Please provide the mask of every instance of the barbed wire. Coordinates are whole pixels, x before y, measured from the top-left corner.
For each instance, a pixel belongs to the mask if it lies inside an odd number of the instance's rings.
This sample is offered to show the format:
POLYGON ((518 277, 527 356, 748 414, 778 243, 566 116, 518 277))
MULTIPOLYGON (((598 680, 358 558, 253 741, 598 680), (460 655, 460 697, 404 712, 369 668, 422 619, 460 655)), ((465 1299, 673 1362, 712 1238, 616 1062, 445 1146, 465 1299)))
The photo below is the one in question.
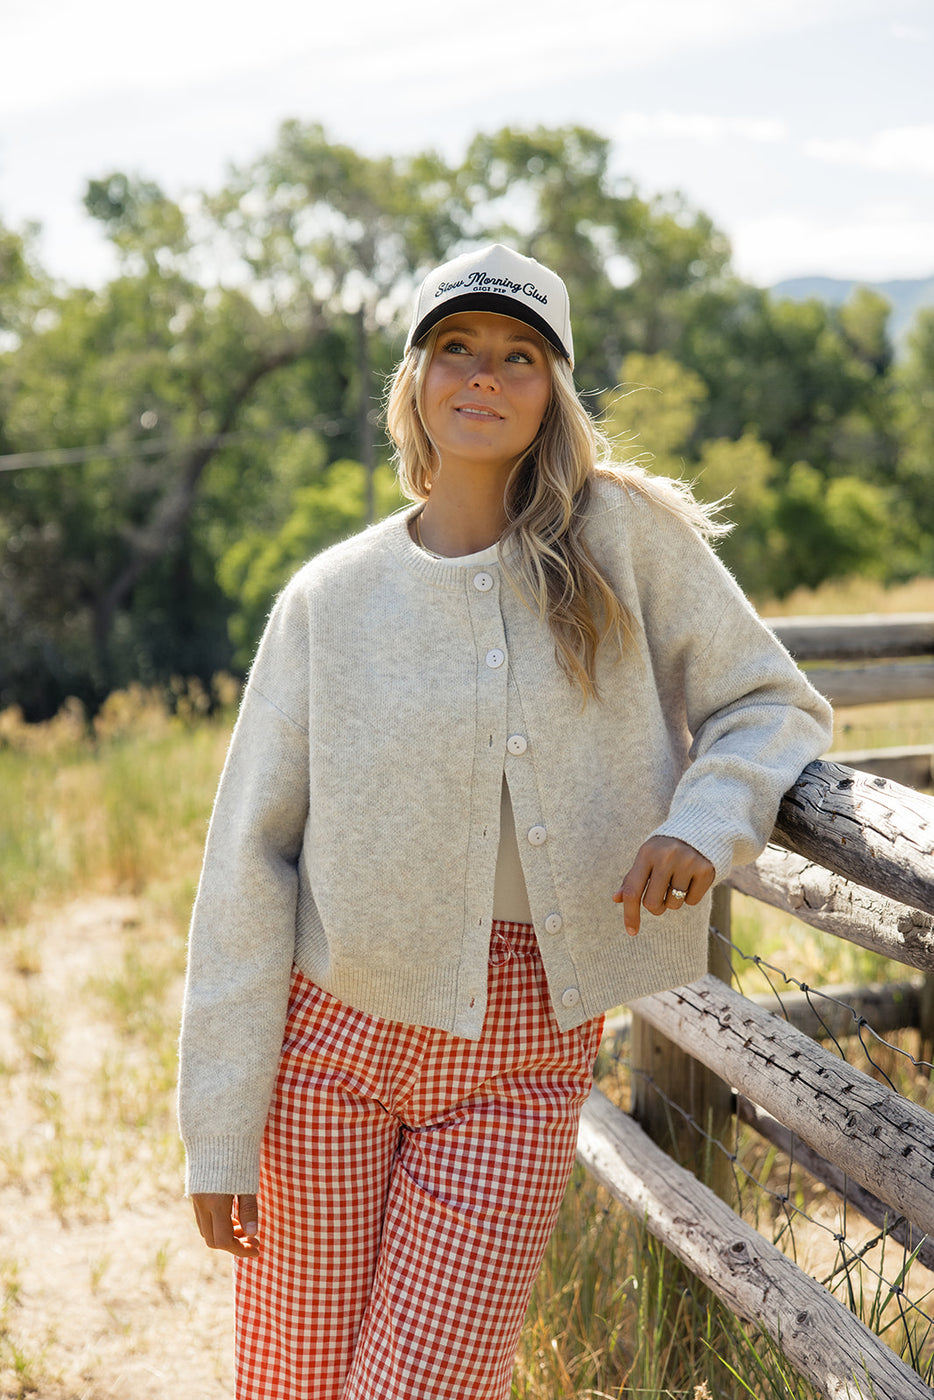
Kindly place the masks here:
POLYGON ((710 930, 725 947, 756 967, 762 973, 786 1020, 791 1019, 770 974, 781 978, 785 986, 795 986, 805 997, 809 1007, 823 1028, 827 1039, 832 1042, 841 1059, 846 1060, 847 1056, 837 1036, 812 999, 818 998, 847 1012, 853 1023, 854 1033, 859 1040, 867 1059, 893 1090, 898 1091, 890 1076, 873 1058, 863 1037, 866 1032, 879 1044, 905 1059, 917 1070, 924 1070, 934 1075, 934 1063, 916 1057, 902 1047, 893 1043, 874 1029, 867 1017, 848 1002, 798 979, 756 954, 748 953, 719 930, 711 926, 710 930))
MULTIPOLYGON (((889 1301, 895 1302, 905 1327, 905 1339, 913 1367, 918 1370, 922 1363, 905 1316, 905 1308, 934 1332, 934 1316, 907 1293, 903 1284, 918 1250, 899 1244, 903 1259, 897 1280, 889 1279, 865 1257, 877 1247, 895 1239, 890 1228, 883 1228, 858 1248, 849 1243, 844 1230, 837 1230, 814 1216, 792 1199, 790 1183, 795 1164, 793 1157, 789 1155, 788 1190, 779 1191, 762 1180, 742 1162, 738 1146, 739 1119, 735 1117, 737 1142, 731 1146, 712 1134, 683 1106, 670 1097, 650 1072, 619 1056, 610 1056, 655 1093, 667 1109, 677 1114, 692 1131, 725 1157, 730 1167, 741 1211, 744 1187, 752 1186, 771 1199, 785 1217, 792 1259, 797 1263, 797 1244, 794 1237, 794 1220, 798 1218, 830 1237, 839 1252, 840 1263, 818 1281, 829 1290, 840 1273, 844 1273, 849 1284, 849 1269, 861 1267, 874 1277, 885 1292, 885 1302, 878 1309, 879 1314, 889 1301)), ((780 1229, 774 1235, 775 1242, 781 1241, 786 1231, 780 1229)), ((845 1192, 841 1198, 846 1223, 847 1201, 845 1192)))
MULTIPOLYGON (((934 1361, 920 1353, 934 1333, 934 1315, 923 1306, 929 1291, 914 1299, 906 1289, 909 1272, 928 1237, 911 1233, 910 1221, 900 1215, 883 1223, 869 1239, 858 1245, 847 1239, 849 1210, 854 1209, 864 1219, 858 1205, 848 1201, 846 1173, 838 1195, 842 1212, 839 1229, 812 1215, 792 1192, 795 1167, 808 1171, 807 1165, 795 1161, 795 1136, 791 1135, 787 1146, 778 1146, 788 1160, 783 1190, 770 1184, 742 1161, 740 1151, 740 1116, 733 1115, 733 1145, 710 1132, 689 1110, 672 1098, 647 1069, 633 1064, 630 1057, 618 1049, 609 1051, 609 1058, 657 1095, 658 1100, 706 1144, 728 1161, 741 1213, 745 1196, 751 1188, 770 1200, 776 1213, 773 1223, 773 1242, 782 1245, 796 1263, 798 1248, 794 1226, 805 1222, 831 1239, 837 1251, 837 1261, 817 1281, 830 1290, 845 1288, 852 1311, 859 1312, 856 1302, 862 1269, 876 1280, 878 1296, 871 1306, 877 1323, 890 1303, 898 1312, 907 1356, 919 1374, 926 1366, 928 1382, 934 1372, 934 1361), (884 1274, 886 1245, 896 1245, 900 1265, 894 1279, 884 1274), (903 1225, 908 1227, 907 1237, 900 1240, 897 1236, 903 1225), (878 1268, 869 1256, 880 1248, 878 1268), (920 1343, 913 1329, 920 1325, 924 1330, 920 1343)), ((718 930, 711 929, 724 947, 762 974, 783 1017, 793 1021, 781 993, 791 987, 803 996, 823 1034, 844 1061, 848 1059, 842 1040, 857 1039, 867 1061, 896 1094, 901 1092, 871 1051, 882 1046, 904 1060, 916 1071, 934 1075, 934 1064, 914 1055, 876 1030, 862 1010, 835 993, 815 988, 759 955, 749 953, 718 930), (831 1025, 830 1006, 837 1012, 831 1025), (840 1012, 847 1030, 840 1030, 840 1012)), ((616 1045, 623 1039, 617 1032, 616 1045)))

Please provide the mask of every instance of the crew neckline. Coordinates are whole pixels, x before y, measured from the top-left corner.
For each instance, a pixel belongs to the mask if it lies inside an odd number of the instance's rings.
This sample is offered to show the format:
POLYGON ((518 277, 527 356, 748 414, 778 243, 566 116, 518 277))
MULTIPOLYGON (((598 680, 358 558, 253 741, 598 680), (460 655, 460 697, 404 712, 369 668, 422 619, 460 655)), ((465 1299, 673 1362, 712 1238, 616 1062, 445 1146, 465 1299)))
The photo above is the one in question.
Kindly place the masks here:
POLYGON ((408 527, 421 505, 416 505, 405 510, 393 519, 387 538, 393 551, 407 567, 429 582, 444 587, 461 587, 465 568, 492 568, 499 565, 503 556, 508 556, 517 548, 515 540, 494 544, 483 550, 466 556, 448 557, 436 555, 419 546, 412 537, 408 527))

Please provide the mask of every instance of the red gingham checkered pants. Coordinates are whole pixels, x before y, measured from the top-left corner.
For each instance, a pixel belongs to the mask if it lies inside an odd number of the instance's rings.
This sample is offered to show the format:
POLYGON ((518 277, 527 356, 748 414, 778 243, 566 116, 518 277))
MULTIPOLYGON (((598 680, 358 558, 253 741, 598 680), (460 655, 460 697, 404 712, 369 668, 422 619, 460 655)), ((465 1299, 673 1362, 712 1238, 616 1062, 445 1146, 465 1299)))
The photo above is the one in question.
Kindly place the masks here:
POLYGON ((481 1041, 468 1041, 437 1030, 381 1020, 341 1004, 295 969, 280 1066, 264 1140, 259 1201, 262 1254, 258 1260, 236 1261, 237 1400, 504 1400, 509 1391, 513 1360, 530 1293, 573 1164, 580 1108, 589 1091, 603 1018, 564 1034, 557 1029, 533 930, 528 925, 495 923, 491 941, 488 1009, 481 1041))

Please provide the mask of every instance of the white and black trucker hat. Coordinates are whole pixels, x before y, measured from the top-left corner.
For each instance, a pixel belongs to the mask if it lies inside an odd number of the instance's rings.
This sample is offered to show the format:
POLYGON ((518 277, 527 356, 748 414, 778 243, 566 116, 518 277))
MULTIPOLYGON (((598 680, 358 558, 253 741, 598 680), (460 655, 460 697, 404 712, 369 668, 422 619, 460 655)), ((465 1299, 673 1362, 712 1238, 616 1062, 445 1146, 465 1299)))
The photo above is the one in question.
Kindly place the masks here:
POLYGON ((482 249, 459 256, 433 270, 421 283, 405 350, 419 343, 435 325, 455 313, 468 310, 493 312, 520 320, 537 331, 573 366, 573 347, 568 294, 564 283, 558 275, 534 259, 528 258, 501 244, 492 244, 482 249))

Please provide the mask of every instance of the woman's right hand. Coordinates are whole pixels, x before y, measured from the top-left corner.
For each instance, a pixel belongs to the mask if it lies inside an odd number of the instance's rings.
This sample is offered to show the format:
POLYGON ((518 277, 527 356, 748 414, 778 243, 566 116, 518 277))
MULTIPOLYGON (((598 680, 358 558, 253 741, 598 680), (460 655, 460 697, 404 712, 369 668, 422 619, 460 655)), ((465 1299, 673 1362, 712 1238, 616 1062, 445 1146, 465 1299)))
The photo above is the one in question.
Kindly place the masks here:
POLYGON ((256 1258, 259 1254, 257 1197, 253 1195, 235 1195, 219 1193, 198 1193, 191 1196, 197 1225, 202 1236, 209 1248, 224 1250, 240 1258, 256 1258))

